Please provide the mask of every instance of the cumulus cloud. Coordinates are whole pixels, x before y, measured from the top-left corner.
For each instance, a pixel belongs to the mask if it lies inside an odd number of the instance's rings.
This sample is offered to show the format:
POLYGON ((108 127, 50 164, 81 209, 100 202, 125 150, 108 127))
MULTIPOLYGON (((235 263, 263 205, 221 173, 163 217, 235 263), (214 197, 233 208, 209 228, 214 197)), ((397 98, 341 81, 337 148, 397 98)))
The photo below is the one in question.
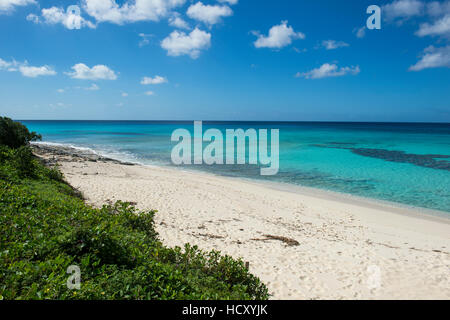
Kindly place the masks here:
POLYGON ((143 94, 150 96, 151 96, 155 94, 153 91, 148 91, 143 94))
POLYGON ((409 68, 410 71, 420 71, 424 69, 432 68, 445 67, 450 68, 450 44, 449 46, 437 48, 433 46, 427 47, 424 51, 420 60, 414 65, 409 68))
POLYGON ((12 13, 15 9, 15 7, 24 6, 26 6, 32 4, 36 4, 38 3, 34 0, 0 0, 0 14, 7 14, 12 13))
POLYGON ((342 41, 329 40, 325 40, 323 41, 322 42, 322 46, 327 50, 332 50, 344 47, 348 47, 350 45, 342 41))
POLYGON ((28 77, 35 78, 39 76, 49 76, 56 75, 56 73, 51 67, 47 66, 48 65, 37 67, 24 65, 19 67, 20 72, 23 76, 28 77))
POLYGON ((403 19, 407 19, 414 16, 418 16, 423 14, 424 10, 424 5, 421 1, 417 0, 397 0, 383 6, 382 7, 382 12, 384 17, 388 20, 393 20, 399 18, 403 19))
POLYGON ((269 34, 266 36, 259 34, 259 32, 253 32, 258 38, 254 43, 255 48, 281 48, 291 44, 293 40, 298 39, 304 39, 305 35, 300 32, 295 32, 293 28, 287 25, 288 21, 282 21, 280 25, 273 26, 269 31, 269 34))
POLYGON ((321 66, 308 72, 302 73, 297 73, 295 77, 303 77, 307 79, 318 79, 330 77, 336 77, 348 75, 348 74, 353 75, 360 73, 360 69, 359 66, 353 67, 342 67, 340 68, 335 64, 326 63, 321 66))
POLYGON ((201 30, 196 27, 193 31, 188 34, 181 32, 177 31, 173 31, 169 36, 162 40, 161 45, 163 49, 167 50, 169 56, 174 56, 189 55, 193 60, 199 57, 201 51, 210 47, 211 41, 211 34, 201 30))
POLYGON ((385 5, 382 8, 384 16, 388 21, 397 20, 401 23, 405 20, 415 17, 429 18, 431 21, 421 24, 419 29, 416 33, 416 35, 421 37, 426 36, 450 36, 450 0, 442 1, 443 2, 435 1, 405 0, 397 0, 385 5))
POLYGON ((57 75, 56 71, 51 67, 47 65, 37 67, 35 66, 29 66, 27 61, 21 63, 14 60, 8 62, 0 58, 0 70, 5 70, 11 72, 20 72, 23 76, 28 77, 35 78, 39 76, 48 76, 57 75))
POLYGON ((66 74, 75 79, 94 80, 116 80, 117 76, 113 70, 104 65, 97 65, 91 68, 86 65, 82 63, 79 63, 72 66, 73 72, 67 72, 66 74))
POLYGON ((180 14, 176 13, 174 13, 169 19, 169 25, 180 29, 190 29, 190 27, 188 23, 180 17, 180 14))
POLYGON ((68 29, 80 29, 84 27, 94 28, 97 26, 89 21, 84 19, 80 14, 72 11, 66 11, 65 9, 58 7, 53 7, 41 10, 41 17, 34 14, 29 14, 26 19, 35 23, 44 23, 53 25, 57 24, 61 24, 68 29))
POLYGON ((168 82, 167 78, 158 75, 154 77, 143 77, 141 81, 141 84, 144 85, 153 85, 166 83, 168 82))
POLYGON ((192 5, 188 8, 187 15, 192 19, 194 19, 210 25, 216 24, 216 23, 220 22, 222 17, 232 16, 233 12, 228 6, 212 5, 205 5, 201 2, 197 2, 196 4, 192 5))
POLYGON ((416 33, 419 37, 430 36, 450 36, 450 13, 432 23, 425 23, 421 24, 419 29, 416 33))
POLYGON ((108 22, 118 24, 122 24, 143 21, 159 21, 160 19, 169 15, 173 9, 184 4, 186 0, 128 0, 121 5, 117 4, 116 0, 83 0, 83 7, 85 11, 99 22, 108 22))
POLYGON ((427 13, 431 16, 441 16, 450 13, 450 0, 448 0, 444 2, 433 1, 428 3, 427 6, 427 13))

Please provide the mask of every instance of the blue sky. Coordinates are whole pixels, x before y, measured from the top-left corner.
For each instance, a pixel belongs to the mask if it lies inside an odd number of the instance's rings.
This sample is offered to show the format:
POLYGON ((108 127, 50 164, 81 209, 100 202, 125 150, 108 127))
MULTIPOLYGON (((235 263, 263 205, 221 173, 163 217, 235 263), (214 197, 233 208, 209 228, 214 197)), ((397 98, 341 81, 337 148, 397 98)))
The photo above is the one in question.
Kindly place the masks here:
POLYGON ((130 1, 98 0, 66 1, 0 0, 0 114, 17 119, 220 120, 356 121, 427 121, 450 122, 450 1, 426 1, 412 0, 378 1, 351 0, 347 1, 235 0, 142 0, 130 1), (364 30, 368 16, 366 9, 371 4, 380 5, 382 18, 381 30, 364 30), (79 16, 75 10, 66 12, 70 4, 80 7, 79 16))

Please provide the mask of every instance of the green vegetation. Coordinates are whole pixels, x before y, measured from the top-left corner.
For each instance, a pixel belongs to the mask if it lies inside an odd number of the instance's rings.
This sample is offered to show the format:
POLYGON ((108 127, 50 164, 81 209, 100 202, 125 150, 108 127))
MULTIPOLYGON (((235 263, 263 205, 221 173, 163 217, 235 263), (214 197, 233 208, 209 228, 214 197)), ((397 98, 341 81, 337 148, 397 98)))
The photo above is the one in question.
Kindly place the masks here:
POLYGON ((34 132, 30 133, 26 126, 9 118, 5 117, 0 117, 0 145, 4 145, 13 148, 18 148, 26 145, 31 141, 41 140, 41 136, 34 132))
POLYGON ((17 130, 13 133, 2 131, 0 150, 0 299, 268 299, 267 288, 245 268, 243 262, 222 255, 218 252, 203 252, 186 244, 184 249, 178 248, 172 249, 164 247, 157 237, 154 227, 153 218, 156 212, 137 212, 131 205, 121 202, 98 209, 87 206, 75 191, 63 181, 61 173, 55 168, 48 168, 33 156, 28 144, 36 135, 23 130, 22 126, 7 124, 8 130, 17 130), (81 270, 81 290, 69 290, 66 284, 68 278, 67 267, 77 265, 81 270), (11 136, 20 137, 13 143, 4 139, 11 136))

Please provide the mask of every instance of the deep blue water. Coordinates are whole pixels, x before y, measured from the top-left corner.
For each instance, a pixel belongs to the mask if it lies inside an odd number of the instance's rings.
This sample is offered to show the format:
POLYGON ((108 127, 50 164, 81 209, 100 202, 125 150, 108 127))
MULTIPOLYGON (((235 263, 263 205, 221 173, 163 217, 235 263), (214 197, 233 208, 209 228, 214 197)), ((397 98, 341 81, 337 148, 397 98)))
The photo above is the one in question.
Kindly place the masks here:
MULTIPOLYGON (((310 123, 250 122, 203 122, 204 131, 210 128, 216 128, 220 130, 242 128, 268 129, 275 128, 280 130, 280 171, 277 176, 259 176, 259 167, 250 165, 190 166, 194 169, 209 171, 219 174, 267 180, 318 188, 438 210, 450 212, 450 124, 343 123, 310 123)), ((119 159, 136 161, 144 164, 171 165, 170 153, 175 144, 169 140, 174 129, 183 128, 193 131, 193 122, 75 121, 22 121, 32 130, 42 134, 44 142, 69 144, 73 146, 90 148, 100 153, 119 159)))

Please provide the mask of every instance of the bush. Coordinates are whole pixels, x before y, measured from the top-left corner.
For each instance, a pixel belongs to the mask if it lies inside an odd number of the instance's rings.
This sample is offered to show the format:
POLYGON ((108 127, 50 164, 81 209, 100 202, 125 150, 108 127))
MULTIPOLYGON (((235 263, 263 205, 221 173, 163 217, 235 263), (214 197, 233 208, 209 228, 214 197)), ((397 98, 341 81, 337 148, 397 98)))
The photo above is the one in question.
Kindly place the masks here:
POLYGON ((30 141, 41 140, 41 136, 34 132, 30 133, 27 127, 20 123, 16 122, 9 118, 5 117, 0 117, 0 145, 5 145, 11 148, 17 148, 28 145, 30 141))
POLYGON ((158 239, 153 220, 156 211, 138 212, 130 204, 121 202, 98 209, 88 206, 76 195, 71 187, 62 181, 57 169, 48 169, 30 155, 29 146, 13 150, 7 147, 0 147, 0 299, 236 299, 268 299, 267 288, 254 276, 249 273, 242 262, 214 251, 204 252, 188 245, 183 248, 166 248, 158 239), (81 270, 81 290, 69 290, 65 284, 69 276, 66 272, 69 265, 78 265, 81 270), (33 171, 28 166, 29 162, 33 164, 33 171))
POLYGON ((30 177, 34 176, 37 166, 37 162, 33 154, 31 149, 27 146, 22 146, 15 150, 14 149, 15 155, 14 154, 15 165, 21 177, 30 177))
POLYGON ((25 177, 33 177, 39 172, 45 176, 50 169, 43 167, 38 167, 39 160, 34 156, 29 146, 23 146, 16 149, 11 149, 5 146, 0 146, 0 161, 2 162, 2 166, 0 168, 0 177, 4 179, 13 179, 19 180, 25 177))

